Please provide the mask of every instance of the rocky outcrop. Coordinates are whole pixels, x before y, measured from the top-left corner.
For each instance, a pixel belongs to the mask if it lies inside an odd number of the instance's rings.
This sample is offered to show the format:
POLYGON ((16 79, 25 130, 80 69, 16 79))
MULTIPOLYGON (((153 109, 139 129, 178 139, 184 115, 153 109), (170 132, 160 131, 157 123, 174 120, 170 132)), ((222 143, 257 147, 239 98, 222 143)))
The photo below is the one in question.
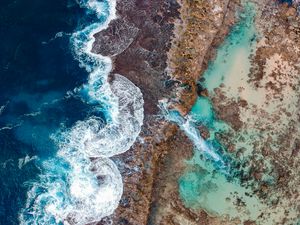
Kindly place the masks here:
POLYGON ((109 222, 116 224, 129 224, 133 225, 154 224, 181 224, 181 219, 192 221, 196 218, 204 218, 205 224, 214 224, 212 219, 203 211, 193 212, 183 206, 179 198, 177 182, 180 173, 184 172, 185 166, 182 160, 190 158, 193 152, 193 145, 177 126, 163 120, 159 114, 158 101, 162 99, 169 99, 170 107, 178 110, 184 115, 188 112, 197 97, 196 82, 200 75, 201 69, 211 45, 216 39, 216 35, 228 30, 228 26, 232 23, 235 0, 215 0, 211 2, 203 1, 186 1, 178 2, 174 0, 119 0, 117 4, 117 19, 111 22, 108 28, 95 35, 96 40, 93 46, 93 52, 111 57, 113 61, 113 73, 122 74, 140 88, 143 94, 145 103, 145 120, 141 134, 136 143, 130 150, 113 159, 118 165, 124 181, 124 193, 119 206, 114 215, 98 223, 105 224, 109 222), (163 209, 172 207, 169 212, 163 209))
POLYGON ((232 15, 239 1, 231 1, 227 0, 223 1, 195 1, 181 0, 180 17, 182 18, 176 22, 175 37, 172 42, 172 47, 168 54, 168 71, 173 80, 178 81, 178 85, 174 88, 173 92, 176 98, 170 99, 170 108, 176 108, 182 115, 186 115, 189 112, 197 97, 197 86, 196 84, 201 74, 203 63, 207 58, 208 52, 216 39, 222 39, 224 36, 224 31, 227 31, 229 26, 233 24, 235 17, 232 15))
POLYGON ((101 52, 101 55, 112 57, 120 54, 126 50, 132 43, 135 39, 138 34, 139 30, 135 25, 136 24, 131 23, 126 19, 122 17, 120 17, 116 19, 111 21, 110 26, 104 31, 106 32, 98 33, 95 36, 95 41, 93 50, 99 52, 101 52))

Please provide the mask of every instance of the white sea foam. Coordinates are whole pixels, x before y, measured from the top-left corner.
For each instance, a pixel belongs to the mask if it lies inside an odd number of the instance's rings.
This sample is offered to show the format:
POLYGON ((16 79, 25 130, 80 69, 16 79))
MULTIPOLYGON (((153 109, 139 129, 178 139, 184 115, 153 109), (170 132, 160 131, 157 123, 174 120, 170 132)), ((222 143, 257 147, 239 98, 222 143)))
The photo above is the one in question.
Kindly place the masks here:
POLYGON ((19 215, 21 224, 77 224, 82 225, 100 220, 104 217, 112 214, 118 205, 123 191, 122 179, 117 167, 109 157, 125 152, 131 147, 140 132, 144 117, 143 110, 143 99, 141 91, 130 81, 121 75, 116 74, 111 84, 107 83, 107 77, 111 69, 111 59, 91 52, 94 39, 94 34, 107 27, 110 20, 116 17, 115 11, 116 1, 109 2, 92 0, 79 1, 80 6, 86 8, 92 12, 96 13, 100 22, 92 24, 80 31, 75 32, 71 38, 74 54, 80 65, 89 72, 88 82, 75 90, 89 104, 98 105, 107 117, 105 123, 100 117, 92 116, 83 121, 79 121, 71 128, 51 136, 59 148, 56 158, 42 162, 43 173, 36 182, 27 184, 32 188, 28 191, 26 206, 19 215))
POLYGON ((7 104, 2 105, 0 108, 0 117, 1 115, 4 111, 9 103, 9 102, 9 101, 5 103, 7 104))
POLYGON ((59 38, 61 38, 65 35, 72 35, 68 33, 67 33, 60 31, 62 32, 57 32, 54 37, 53 37, 48 41, 42 41, 42 44, 46 45, 47 44, 48 44, 53 41, 59 38))
POLYGON ((160 101, 160 107, 166 119, 175 123, 181 128, 193 143, 197 150, 201 151, 206 157, 208 157, 215 162, 217 162, 220 167, 225 167, 225 163, 219 154, 216 153, 213 147, 210 146, 201 136, 198 129, 196 127, 193 120, 189 115, 185 117, 183 117, 178 113, 180 112, 173 111, 169 111, 168 108, 168 102, 165 98, 160 101))
POLYGON ((192 123, 190 118, 189 118, 182 124, 180 124, 180 126, 185 132, 188 137, 193 141, 196 148, 202 151, 211 157, 214 161, 218 162, 222 162, 224 165, 224 163, 221 157, 216 153, 214 149, 209 146, 201 136, 199 132, 196 128, 194 124, 192 123))
POLYGON ((35 156, 33 156, 31 157, 27 155, 23 158, 19 158, 18 161, 18 168, 21 169, 28 163, 33 160, 35 160, 39 157, 35 156))
POLYGON ((5 108, 5 105, 4 105, 0 107, 0 115, 1 115, 5 108))
POLYGON ((0 131, 6 130, 10 130, 20 126, 23 124, 23 121, 20 122, 16 124, 7 124, 6 126, 2 127, 0 127, 0 131))
POLYGON ((47 173, 41 176, 41 182, 35 184, 28 194, 27 209, 27 217, 21 216, 21 222, 24 224, 57 224, 61 222, 65 224, 85 224, 101 220, 104 217, 112 214, 117 206, 122 194, 122 178, 115 164, 108 158, 92 161, 81 159, 72 158, 74 165, 64 171, 58 171, 54 165, 60 162, 53 160, 45 164, 44 167, 51 170, 52 173, 47 173))
POLYGON ((80 144, 85 146, 83 154, 85 154, 89 157, 110 157, 127 151, 136 139, 140 131, 143 120, 143 100, 141 91, 136 86, 123 76, 119 75, 115 75, 115 80, 112 82, 111 89, 114 94, 114 97, 118 99, 117 106, 118 104, 118 110, 112 110, 112 121, 106 125, 105 129, 101 129, 101 121, 91 117, 85 124, 78 124, 75 130, 85 130, 84 138, 82 139, 80 144), (82 129, 82 126, 86 126, 86 124, 90 124, 88 129, 82 129))

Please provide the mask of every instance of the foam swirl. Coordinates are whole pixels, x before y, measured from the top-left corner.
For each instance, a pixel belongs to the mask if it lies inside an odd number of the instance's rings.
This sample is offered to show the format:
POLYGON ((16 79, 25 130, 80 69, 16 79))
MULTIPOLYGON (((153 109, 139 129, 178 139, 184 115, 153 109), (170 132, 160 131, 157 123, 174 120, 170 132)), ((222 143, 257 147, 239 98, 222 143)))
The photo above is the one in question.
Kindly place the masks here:
POLYGON ((94 41, 94 34, 107 27, 111 19, 115 18, 115 11, 116 1, 109 2, 93 0, 83 0, 78 3, 97 16, 99 22, 94 23, 73 34, 71 40, 75 57, 79 62, 89 73, 88 82, 75 90, 87 104, 93 104, 106 114, 106 124, 100 117, 92 116, 83 121, 79 121, 71 128, 51 135, 59 149, 55 158, 41 162, 43 171, 38 180, 27 184, 31 187, 27 194, 27 200, 25 208, 19 213, 20 224, 75 224, 82 225, 98 221, 114 212, 119 203, 123 190, 122 178, 117 167, 109 157, 125 152, 132 146, 140 132, 144 116, 143 103, 143 97, 139 88, 126 78, 116 73, 110 85, 107 81, 107 77, 111 69, 111 59, 92 53, 92 45, 94 41))

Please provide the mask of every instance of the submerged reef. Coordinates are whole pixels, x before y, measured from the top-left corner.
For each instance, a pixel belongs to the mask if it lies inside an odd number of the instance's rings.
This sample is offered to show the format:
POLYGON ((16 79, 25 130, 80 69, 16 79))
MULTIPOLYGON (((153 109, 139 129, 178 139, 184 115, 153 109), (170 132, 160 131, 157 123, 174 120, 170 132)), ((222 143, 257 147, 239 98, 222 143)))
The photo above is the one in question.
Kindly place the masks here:
POLYGON ((130 151, 112 157, 122 175, 124 186, 124 192, 118 207, 112 215, 104 218, 97 224, 110 224, 154 225, 191 224, 200 225, 239 224, 250 225, 297 224, 299 217, 299 189, 300 185, 299 174, 299 127, 300 33, 300 20, 298 16, 296 2, 291 4, 268 0, 257 1, 221 0, 206 1, 168 0, 125 0, 116 2, 116 17, 107 28, 94 35, 95 39, 92 52, 112 58, 112 70, 108 79, 111 84, 120 73, 140 89, 143 94, 145 119, 139 136, 130 151))

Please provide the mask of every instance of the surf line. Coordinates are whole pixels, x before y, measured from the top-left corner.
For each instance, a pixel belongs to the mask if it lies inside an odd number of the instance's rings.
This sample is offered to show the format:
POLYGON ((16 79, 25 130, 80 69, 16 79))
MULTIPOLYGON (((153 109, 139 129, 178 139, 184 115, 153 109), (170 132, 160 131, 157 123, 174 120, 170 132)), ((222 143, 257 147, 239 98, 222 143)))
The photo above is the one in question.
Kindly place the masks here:
POLYGON ((140 132, 144 117, 144 102, 141 90, 129 80, 120 74, 115 74, 112 82, 108 83, 107 79, 112 67, 111 59, 92 52, 95 34, 108 27, 110 21, 116 18, 116 0, 110 1, 83 0, 78 2, 81 7, 86 8, 88 12, 97 16, 97 21, 74 33, 71 37, 73 52, 81 67, 85 68, 89 75, 87 83, 78 88, 73 89, 75 93, 79 95, 85 103, 98 107, 105 115, 106 123, 99 116, 91 116, 83 121, 79 121, 72 127, 53 134, 51 137, 55 142, 59 150, 54 158, 41 162, 43 171, 38 180, 29 184, 30 188, 27 194, 26 206, 20 211, 19 218, 21 224, 75 224, 82 225, 99 221, 104 217, 111 215, 117 207, 123 192, 123 184, 121 175, 117 167, 110 157, 126 152, 134 143, 140 132))

